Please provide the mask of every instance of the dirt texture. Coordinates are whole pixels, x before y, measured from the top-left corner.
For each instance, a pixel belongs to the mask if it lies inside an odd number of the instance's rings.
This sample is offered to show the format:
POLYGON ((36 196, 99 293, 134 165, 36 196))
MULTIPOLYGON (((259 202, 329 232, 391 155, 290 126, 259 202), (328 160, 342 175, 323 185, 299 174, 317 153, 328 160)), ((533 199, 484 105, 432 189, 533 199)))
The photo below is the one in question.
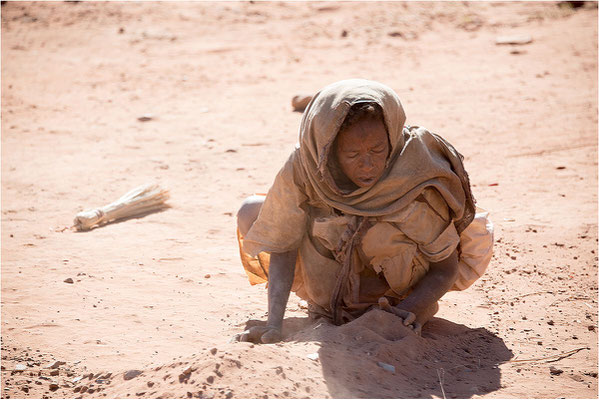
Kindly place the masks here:
POLYGON ((552 2, 457 3, 379 2, 357 3, 173 2, 36 2, 9 2, 2 4, 2 139, 1 398, 403 398, 597 398, 597 2, 578 8, 552 2), (400 95, 410 123, 441 134, 463 153, 478 205, 490 210, 495 226, 496 248, 487 274, 466 291, 449 293, 440 301, 440 311, 419 337, 406 330, 391 314, 376 310, 342 327, 309 319, 296 296, 290 297, 282 343, 264 346, 232 341, 233 336, 266 318, 266 289, 249 285, 240 264, 235 233, 235 212, 246 195, 265 192, 296 143, 301 113, 292 111, 291 101, 294 95, 314 93, 331 82, 354 77, 376 80, 391 86, 400 95), (78 233, 69 228, 77 212, 109 203, 145 182, 159 184, 172 192, 168 210, 78 233), (533 40, 525 44, 495 44, 498 38, 515 35, 533 40))

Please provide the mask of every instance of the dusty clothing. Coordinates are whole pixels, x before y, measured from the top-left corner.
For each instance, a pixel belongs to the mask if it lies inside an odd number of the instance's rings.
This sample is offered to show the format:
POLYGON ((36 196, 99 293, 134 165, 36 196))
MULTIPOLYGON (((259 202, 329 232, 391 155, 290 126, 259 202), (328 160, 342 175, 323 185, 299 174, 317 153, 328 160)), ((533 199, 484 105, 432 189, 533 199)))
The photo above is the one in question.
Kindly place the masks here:
POLYGON ((243 263, 252 284, 267 280, 268 253, 299 249, 293 288, 297 295, 331 313, 342 311, 345 321, 363 312, 385 294, 396 302, 406 297, 417 282, 426 274, 430 262, 438 262, 448 257, 460 243, 460 235, 474 218, 475 209, 467 175, 462 164, 462 156, 446 141, 422 128, 404 126, 405 115, 397 95, 384 85, 364 80, 347 80, 328 86, 316 95, 303 115, 300 132, 300 143, 278 174, 266 197, 260 213, 245 238, 240 237, 240 249, 243 263), (329 157, 333 142, 352 104, 365 101, 378 103, 382 108, 391 148, 383 176, 372 187, 343 190, 338 186, 329 168, 329 157))

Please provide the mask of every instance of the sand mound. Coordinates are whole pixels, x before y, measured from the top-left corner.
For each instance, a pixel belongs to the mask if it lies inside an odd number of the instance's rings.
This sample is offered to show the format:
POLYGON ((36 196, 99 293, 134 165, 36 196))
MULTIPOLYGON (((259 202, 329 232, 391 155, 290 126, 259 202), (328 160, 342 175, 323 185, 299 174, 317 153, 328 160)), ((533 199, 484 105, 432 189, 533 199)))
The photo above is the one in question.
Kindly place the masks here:
POLYGON ((374 310, 350 323, 338 327, 324 320, 307 323, 304 328, 288 336, 283 343, 268 345, 232 342, 221 348, 208 349, 202 353, 176 359, 171 364, 147 367, 134 379, 124 380, 126 370, 118 374, 104 392, 107 396, 180 397, 276 397, 299 398, 311 397, 315 393, 328 393, 333 397, 374 397, 378 398, 442 396, 441 384, 463 397, 487 393, 498 388, 500 375, 498 365, 513 356, 501 340, 484 329, 473 329, 436 318, 425 327, 422 337, 416 335, 395 316, 380 310, 374 310), (468 375, 468 384, 461 385, 461 380, 468 375))

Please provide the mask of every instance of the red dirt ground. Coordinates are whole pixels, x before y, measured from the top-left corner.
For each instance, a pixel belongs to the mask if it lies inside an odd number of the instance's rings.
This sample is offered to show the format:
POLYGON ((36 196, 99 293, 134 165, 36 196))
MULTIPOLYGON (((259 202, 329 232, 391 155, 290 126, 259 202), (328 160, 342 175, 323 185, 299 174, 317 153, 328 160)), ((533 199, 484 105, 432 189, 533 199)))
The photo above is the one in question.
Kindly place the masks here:
POLYGON ((243 2, 226 3, 8 2, 2 5, 2 396, 6 398, 198 397, 369 398, 597 398, 597 2, 577 9, 548 2, 464 3, 445 2, 291 3, 243 2), (235 213, 242 199, 255 192, 265 192, 295 143, 301 114, 291 110, 290 99, 297 93, 314 93, 326 84, 353 76, 377 80, 394 88, 402 99, 410 124, 423 126, 445 137, 463 153, 479 205, 489 210, 496 227, 496 252, 486 275, 465 292, 451 292, 441 300, 441 311, 418 338, 407 333, 390 314, 376 311, 340 328, 310 320, 293 295, 286 314, 284 342, 270 346, 229 341, 247 325, 265 318, 266 292, 263 286, 250 287, 239 262, 235 231, 235 213), (66 230, 78 211, 107 204, 145 181, 158 183, 171 190, 170 210, 80 233, 66 230), (495 45, 497 36, 527 34, 534 40, 527 45, 495 45), (139 369, 140 375, 125 381, 124 372, 139 369), (395 366, 394 374, 378 366, 378 361, 395 366), (144 114, 152 114, 152 121, 137 121, 144 114), (48 367, 54 361, 65 362, 56 369, 48 367))

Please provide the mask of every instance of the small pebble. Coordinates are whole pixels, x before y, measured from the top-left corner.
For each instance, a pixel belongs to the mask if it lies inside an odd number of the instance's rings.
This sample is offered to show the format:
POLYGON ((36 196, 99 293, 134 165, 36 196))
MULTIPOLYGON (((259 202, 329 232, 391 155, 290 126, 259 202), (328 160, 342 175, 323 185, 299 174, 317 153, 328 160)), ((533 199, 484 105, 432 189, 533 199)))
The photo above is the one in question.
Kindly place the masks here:
POLYGON ((152 120, 155 118, 150 114, 145 114, 137 118, 139 122, 147 122, 152 120))
POLYGON ((377 362, 377 365, 386 370, 387 371, 392 372, 390 373, 395 373, 395 367, 392 365, 381 362, 377 362))
MULTIPOLYGON (((53 369, 55 369, 62 365, 65 365, 66 363, 67 362, 59 361, 54 361, 54 362, 49 364, 46 368, 53 369)), ((72 283, 72 279, 71 282, 69 283, 72 283)), ((66 283, 66 280, 65 281, 66 283)))
POLYGON ((71 284, 75 283, 74 282, 72 278, 68 278, 63 281, 63 282, 71 284))
POLYGON ((551 375, 559 375, 563 373, 563 370, 557 368, 553 366, 550 366, 550 371, 551 375))
POLYGON ((130 370, 125 373, 124 374, 124 380, 130 380, 138 376, 142 373, 142 371, 136 370, 130 370))

